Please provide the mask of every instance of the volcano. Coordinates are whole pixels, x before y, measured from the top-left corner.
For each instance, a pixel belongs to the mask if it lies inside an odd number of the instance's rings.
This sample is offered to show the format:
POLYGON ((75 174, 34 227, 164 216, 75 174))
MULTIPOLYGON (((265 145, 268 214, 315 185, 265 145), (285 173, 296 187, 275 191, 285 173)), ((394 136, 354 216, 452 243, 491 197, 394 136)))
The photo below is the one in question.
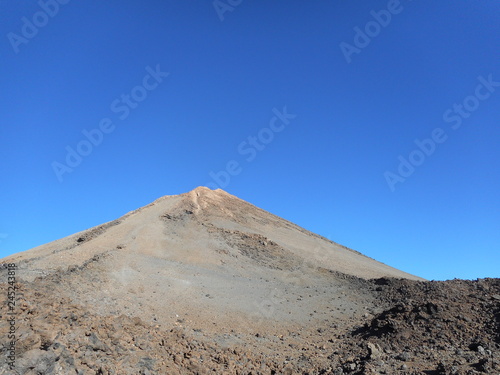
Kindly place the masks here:
MULTIPOLYGON (((498 282, 489 279, 480 290, 473 282, 431 282, 396 269, 304 229, 221 190, 200 187, 184 194, 163 197, 118 219, 3 259, 4 267, 0 270, 1 282, 7 281, 9 269, 15 269, 16 284, 15 327, 15 346, 6 339, 1 351, 7 357, 14 352, 14 359, 0 364, 0 373, 13 374, 311 374, 369 373, 375 367, 391 373, 411 359, 420 358, 411 348, 411 329, 422 322, 440 324, 440 316, 455 303, 464 305, 464 289, 483 293, 490 304, 477 311, 479 322, 463 320, 460 324, 471 327, 471 332, 491 332, 491 336, 465 343, 464 334, 457 339, 467 352, 491 350, 497 341, 495 334, 499 319, 495 307, 498 282), (391 342, 400 342, 400 354, 390 347, 391 342)), ((0 323, 0 334, 7 338, 10 328, 8 307, 5 302, 0 323)), ((422 358, 418 368, 446 365, 422 358)), ((423 339, 439 341, 428 334, 423 339)))

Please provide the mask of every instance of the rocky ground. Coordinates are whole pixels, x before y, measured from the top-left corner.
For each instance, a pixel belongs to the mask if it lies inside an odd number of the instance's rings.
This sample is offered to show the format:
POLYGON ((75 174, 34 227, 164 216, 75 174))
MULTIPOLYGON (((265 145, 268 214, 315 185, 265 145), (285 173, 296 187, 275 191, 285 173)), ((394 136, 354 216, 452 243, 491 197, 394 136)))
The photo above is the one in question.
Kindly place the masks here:
MULTIPOLYGON (((280 331, 268 330, 264 321, 260 330, 250 333, 241 333, 234 329, 216 332, 187 323, 181 317, 170 329, 144 322, 141 317, 96 315, 91 307, 76 305, 66 298, 51 294, 52 281, 40 278, 32 282, 18 284, 18 303, 16 307, 17 351, 16 370, 10 370, 2 361, 0 368, 2 374, 215 374, 470 374, 500 374, 500 279, 484 279, 473 281, 455 280, 443 282, 423 282, 386 278, 359 281, 376 296, 376 302, 382 310, 374 315, 368 312, 357 321, 328 321, 322 325, 289 327, 280 331)), ((6 301, 3 297, 0 330, 0 337, 7 338, 6 301)), ((6 340, 2 340, 2 358, 6 353, 6 340)), ((0 290, 6 290, 6 284, 0 284, 0 290)))
POLYGON ((428 374, 500 374, 500 279, 485 279, 473 281, 457 280, 442 282, 416 282, 383 278, 374 280, 381 304, 385 306, 384 311, 371 318, 366 322, 350 331, 345 338, 349 349, 339 352, 343 359, 342 373, 367 374, 373 373, 428 374))

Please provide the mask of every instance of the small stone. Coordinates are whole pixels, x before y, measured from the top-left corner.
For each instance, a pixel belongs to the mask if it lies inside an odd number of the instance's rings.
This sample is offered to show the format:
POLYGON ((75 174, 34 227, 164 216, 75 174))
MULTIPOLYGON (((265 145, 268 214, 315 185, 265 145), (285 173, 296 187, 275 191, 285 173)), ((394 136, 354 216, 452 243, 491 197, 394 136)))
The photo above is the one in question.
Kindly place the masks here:
POLYGON ((403 361, 408 361, 411 357, 410 353, 406 352, 404 352, 396 356, 396 359, 403 361))
POLYGON ((370 353, 370 359, 371 359, 375 360, 380 358, 381 354, 381 350, 379 346, 370 342, 369 341, 367 345, 370 353))

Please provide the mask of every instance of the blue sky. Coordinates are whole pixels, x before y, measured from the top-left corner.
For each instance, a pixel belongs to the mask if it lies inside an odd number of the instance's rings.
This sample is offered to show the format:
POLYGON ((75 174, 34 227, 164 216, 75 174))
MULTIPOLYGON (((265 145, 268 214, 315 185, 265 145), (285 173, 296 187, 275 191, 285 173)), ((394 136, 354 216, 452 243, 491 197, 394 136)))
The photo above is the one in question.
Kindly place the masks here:
POLYGON ((387 264, 429 279, 500 277, 499 123, 500 85, 500 3, 496 1, 324 1, 310 2, 285 0, 271 1, 106 1, 45 0, 24 2, 0 1, 0 166, 1 184, 0 257, 22 251, 114 219, 161 196, 186 192, 200 185, 217 186, 260 207, 387 264))

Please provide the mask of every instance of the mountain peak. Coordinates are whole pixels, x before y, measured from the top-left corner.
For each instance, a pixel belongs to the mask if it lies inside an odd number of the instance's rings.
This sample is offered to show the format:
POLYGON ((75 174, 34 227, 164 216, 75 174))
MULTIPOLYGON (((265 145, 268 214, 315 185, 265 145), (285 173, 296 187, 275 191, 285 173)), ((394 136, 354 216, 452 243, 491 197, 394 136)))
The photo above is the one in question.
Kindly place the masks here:
MULTIPOLYGON (((163 259, 175 259, 179 262, 209 268, 214 264, 231 264, 235 267, 244 269, 256 266, 253 262, 258 259, 258 267, 287 269, 288 264, 308 264, 363 278, 372 278, 389 276, 415 279, 419 278, 388 266, 306 230, 288 221, 259 208, 220 189, 215 190, 200 186, 187 193, 163 197, 118 219, 28 251, 13 255, 6 259, 31 262, 29 269, 37 268, 42 269, 49 265, 53 271, 56 265, 67 267, 74 263, 83 262, 107 249, 111 254, 118 249, 133 249, 134 255, 148 256, 152 254, 163 259), (277 244, 274 253, 268 253, 269 249, 260 242, 277 244)), ((27 272, 33 277, 37 272, 27 272)))
POLYGON ((199 186, 189 192, 198 192, 196 193, 203 192, 210 192, 223 191, 220 189, 216 189, 214 190, 209 188, 205 186, 199 186))

